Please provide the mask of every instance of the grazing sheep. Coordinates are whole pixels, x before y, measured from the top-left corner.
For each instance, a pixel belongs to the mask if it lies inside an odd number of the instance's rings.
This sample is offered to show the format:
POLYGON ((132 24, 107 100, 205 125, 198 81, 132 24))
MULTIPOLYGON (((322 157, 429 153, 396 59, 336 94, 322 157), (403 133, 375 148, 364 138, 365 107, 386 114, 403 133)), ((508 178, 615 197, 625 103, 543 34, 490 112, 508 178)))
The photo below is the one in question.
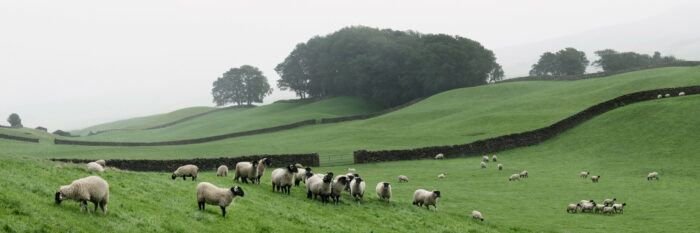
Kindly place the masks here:
POLYGON ((484 219, 481 213, 481 212, 475 210, 473 211, 472 212, 472 218, 474 219, 481 220, 483 223, 484 219))
POLYGON ((331 192, 330 196, 334 203, 335 204, 339 203, 339 199, 342 194, 342 192, 348 184, 348 180, 347 176, 343 175, 339 175, 335 180, 333 180, 331 187, 331 192))
POLYGON ((290 163, 286 168, 279 168, 274 170, 271 175, 272 191, 275 192, 275 188, 278 191, 282 191, 283 193, 290 194, 290 190, 292 185, 294 181, 294 173, 297 173, 298 171, 297 167, 290 163))
POLYGON ((503 165, 502 164, 498 164, 497 168, 498 166, 498 170, 502 170, 503 169, 503 165))
POLYGON ((603 205, 607 206, 609 205, 613 205, 616 200, 616 198, 612 198, 614 199, 606 199, 603 201, 603 205))
POLYGON ((593 200, 582 200, 578 203, 581 205, 583 205, 585 203, 590 203, 595 201, 593 200))
POLYGON ((104 160, 98 160, 94 162, 96 162, 96 163, 104 167, 106 166, 106 161, 104 160))
POLYGON ((365 183, 363 179, 358 177, 353 179, 350 183, 350 192, 355 200, 359 203, 361 199, 362 199, 365 192, 365 183))
POLYGON ((601 204, 597 204, 595 207, 595 213, 602 212, 606 206, 607 205, 601 204))
POLYGON ((493 162, 497 162, 497 156, 496 155, 492 155, 492 160, 493 162))
POLYGON ((90 176, 73 181, 70 185, 65 185, 60 187, 59 191, 55 193, 55 203, 59 204, 64 200, 69 199, 79 202, 81 213, 84 206, 88 213, 90 212, 87 202, 88 201, 92 202, 95 206, 94 210, 96 213, 98 205, 105 215, 107 212, 106 206, 109 200, 109 185, 105 180, 97 176, 90 176))
POLYGON ((294 165, 298 168, 303 168, 303 165, 299 163, 297 163, 294 165))
POLYGON ((349 173, 353 173, 357 171, 356 170, 355 168, 347 168, 347 170, 349 173))
POLYGON ((413 197, 413 203, 411 204, 421 207, 425 205, 428 210, 430 205, 434 205, 434 210, 436 213, 437 209, 437 205, 436 207, 438 197, 441 197, 440 191, 436 190, 435 190, 431 192, 423 189, 419 189, 414 192, 413 197))
POLYGON ((436 159, 443 159, 446 157, 441 153, 440 153, 436 155, 435 158, 436 159))
POLYGON ((594 209, 596 205, 596 203, 594 202, 586 202, 581 204, 581 211, 584 212, 586 211, 584 210, 589 210, 589 212, 592 212, 594 209))
POLYGON ((581 207, 581 205, 579 204, 569 204, 567 207, 567 213, 571 212, 576 213, 577 209, 581 207))
POLYGON ((517 180, 520 181, 520 174, 514 174, 509 177, 509 181, 517 180))
POLYGON ((299 186, 299 183, 303 181, 305 184, 307 178, 306 174, 311 172, 311 168, 310 167, 306 167, 308 168, 298 170, 298 173, 295 174, 294 183, 295 186, 299 186))
POLYGON ((655 171, 653 172, 648 174, 647 179, 648 180, 652 180, 652 179, 656 178, 657 181, 659 178, 659 173, 655 171))
POLYGON ((615 208, 613 207, 604 207, 603 210, 603 214, 610 214, 614 213, 615 208))
POLYGON ((663 95, 659 94, 657 95, 657 99, 659 99, 663 97, 663 95))
POLYGON ((679 91, 678 96, 684 96, 685 94, 685 92, 680 92, 679 91))
POLYGON ((235 170, 233 180, 237 182, 238 182, 240 178, 240 182, 244 183, 248 183, 247 179, 251 179, 251 183, 255 183, 255 180, 258 176, 257 172, 259 167, 259 163, 258 161, 254 161, 252 162, 237 162, 235 170))
POLYGON ((482 162, 487 163, 485 162, 489 162, 489 157, 487 156, 483 156, 482 158, 482 162))
POLYGON ((223 217, 227 216, 226 215, 226 207, 230 205, 233 201, 236 196, 244 197, 244 192, 239 186, 235 186, 228 189, 224 188, 219 188, 210 183, 206 182, 202 182, 197 185, 196 189, 197 197, 197 201, 199 210, 204 211, 206 204, 213 205, 217 205, 221 207, 223 217))
POLYGON ((589 174, 590 176, 590 172, 585 171, 581 171, 583 172, 580 172, 580 177, 583 178, 587 178, 588 176, 589 174))
POLYGON ((482 161, 480 164, 481 168, 486 168, 486 163, 482 161))
POLYGON ((315 175, 308 178, 306 183, 307 189, 307 198, 311 199, 313 194, 314 200, 317 196, 321 196, 322 203, 327 203, 330 195, 332 191, 332 187, 333 173, 329 172, 321 178, 315 175))
POLYGON ((437 176, 439 177, 437 178, 441 179, 445 178, 446 174, 447 173, 443 173, 437 176))
POLYGON ((176 179, 178 177, 182 176, 185 181, 187 176, 192 177, 192 181, 195 181, 198 175, 198 167, 194 165, 189 164, 189 165, 180 166, 172 175, 172 179, 176 179))
POLYGON ((591 176, 591 178, 592 182, 597 183, 599 180, 600 176, 591 176))
POLYGON ((614 211, 622 213, 623 211, 623 207, 626 206, 626 203, 621 203, 623 204, 613 204, 612 207, 616 210, 614 211))
POLYGON ((398 181, 399 183, 404 182, 408 182, 408 180, 407 176, 401 175, 398 176, 398 181))
POLYGON ((384 200, 387 202, 389 202, 392 195, 391 187, 389 182, 379 182, 376 187, 376 192, 379 200, 384 200))
POLYGON ((261 178, 264 174, 265 169, 270 166, 271 166, 271 159, 267 158, 263 158, 256 162, 258 162, 257 172, 257 176, 250 180, 254 181, 252 182, 255 183, 260 184, 260 180, 261 178))
POLYGON ((523 171, 518 175, 522 178, 526 178, 530 177, 528 175, 528 171, 526 170, 524 171, 523 171))
POLYGON ((670 94, 666 93, 668 94, 663 95, 666 97, 670 97, 670 94))
POLYGON ((216 175, 219 176, 227 176, 228 174, 228 170, 229 170, 227 166, 226 165, 222 165, 218 167, 216 175))
POLYGON ((105 171, 103 167, 99 164, 95 162, 91 162, 87 164, 87 170, 93 172, 103 172, 105 171))

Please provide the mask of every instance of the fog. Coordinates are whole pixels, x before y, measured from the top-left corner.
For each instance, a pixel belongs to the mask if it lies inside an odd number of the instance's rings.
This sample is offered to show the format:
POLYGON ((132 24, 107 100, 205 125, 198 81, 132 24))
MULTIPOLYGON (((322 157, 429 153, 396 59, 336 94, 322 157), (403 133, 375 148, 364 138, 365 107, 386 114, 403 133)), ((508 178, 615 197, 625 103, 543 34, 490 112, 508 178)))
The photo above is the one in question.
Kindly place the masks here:
POLYGON ((260 68, 276 90, 264 102, 293 98, 295 94, 277 89, 274 67, 288 55, 297 43, 303 42, 316 35, 326 35, 347 26, 357 25, 463 36, 478 41, 495 52, 508 77, 524 75, 542 52, 557 50, 569 45, 585 50, 591 62, 596 59, 591 51, 608 47, 624 51, 632 50, 647 53, 658 51, 685 59, 700 61, 700 32, 696 29, 700 19, 693 15, 700 10, 700 4, 687 0, 670 1, 638 0, 607 1, 601 0, 573 1, 375 1, 161 1, 2 1, 0 5, 0 124, 9 125, 5 120, 10 113, 19 113, 26 127, 45 126, 51 131, 58 129, 71 130, 115 120, 167 112, 190 106, 214 106, 210 93, 212 82, 228 69, 246 64, 260 68))

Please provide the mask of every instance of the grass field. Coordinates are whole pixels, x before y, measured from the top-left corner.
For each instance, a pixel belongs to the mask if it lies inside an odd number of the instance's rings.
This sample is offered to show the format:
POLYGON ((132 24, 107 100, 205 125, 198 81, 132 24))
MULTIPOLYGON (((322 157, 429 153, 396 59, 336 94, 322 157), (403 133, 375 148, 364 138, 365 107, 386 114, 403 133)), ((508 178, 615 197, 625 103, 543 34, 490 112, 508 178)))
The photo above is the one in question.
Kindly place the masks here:
POLYGON ((150 116, 140 117, 116 121, 97 125, 85 128, 85 129, 69 131, 74 135, 87 136, 90 131, 97 132, 101 130, 107 130, 120 129, 131 130, 144 129, 168 123, 187 117, 217 109, 217 108, 200 106, 201 107, 190 107, 163 114, 159 114, 150 116))
MULTIPOLYGON (((499 162, 506 167, 499 172, 492 161, 486 170, 479 168, 479 157, 454 159, 407 161, 353 165, 367 182, 368 191, 362 204, 351 203, 345 194, 337 207, 306 199, 301 188, 293 188, 291 197, 271 192, 269 180, 271 169, 267 170, 261 185, 241 185, 247 194, 228 208, 228 218, 221 218, 219 207, 209 206, 205 212, 197 211, 194 190, 197 182, 170 179, 168 173, 132 172, 109 171, 102 175, 110 184, 111 196, 108 216, 79 214, 77 202, 66 202, 59 206, 53 205, 53 194, 59 186, 89 175, 82 166, 47 162, 32 156, 24 156, 19 147, 28 147, 26 143, 1 141, 3 148, 0 159, 0 229, 10 232, 41 231, 157 231, 180 232, 197 231, 308 232, 644 232, 691 232, 700 229, 700 187, 697 182, 700 177, 700 157, 697 153, 697 143, 700 139, 700 125, 694 116, 700 115, 700 96, 686 96, 632 104, 597 117, 544 143, 499 153, 499 162), (585 213, 569 214, 565 212, 566 205, 582 199, 600 200, 614 197, 627 204, 624 214, 606 215, 585 213), (410 205, 412 192, 417 188, 440 189, 443 197, 438 201, 439 212, 435 213, 410 205), (392 181, 394 196, 390 204, 379 202, 372 188, 380 181, 392 181), (509 182, 508 175, 528 169, 531 178, 509 182), (577 176, 583 169, 601 177, 600 184, 577 176), (484 223, 470 220, 470 212, 475 209, 481 211, 486 219, 484 223), (661 176, 659 181, 646 181, 646 174, 657 170, 661 176), (399 174, 407 175, 411 182, 399 184, 394 181, 399 174), (447 172, 447 178, 441 181, 435 177, 442 172, 447 172)), ((231 177, 216 177, 213 172, 204 172, 197 181, 211 182, 221 187, 231 187, 231 177)), ((318 171, 344 172, 345 166, 314 168, 318 171)))

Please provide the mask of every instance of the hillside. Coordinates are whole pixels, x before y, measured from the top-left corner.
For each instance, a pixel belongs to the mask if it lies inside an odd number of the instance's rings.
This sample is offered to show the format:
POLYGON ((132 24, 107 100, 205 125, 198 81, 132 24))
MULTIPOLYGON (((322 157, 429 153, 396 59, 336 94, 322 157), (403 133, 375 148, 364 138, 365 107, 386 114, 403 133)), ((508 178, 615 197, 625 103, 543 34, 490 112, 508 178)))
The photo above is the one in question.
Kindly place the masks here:
MULTIPOLYGON (((247 194, 228 208, 228 218, 221 218, 218 207, 208 206, 205 212, 196 211, 194 188, 197 182, 169 179, 170 173, 152 173, 109 171, 102 175, 110 183, 111 199, 108 216, 79 214, 76 202, 66 202, 57 207, 53 203, 53 194, 58 186, 88 175, 81 166, 47 162, 30 157, 21 157, 22 151, 0 151, 0 176, 6 177, 0 183, 7 191, 0 195, 0 226, 7 231, 93 231, 97 229, 112 231, 221 231, 234 225, 240 231, 277 232, 282 231, 319 232, 546 232, 551 231, 624 232, 688 232, 700 228, 700 223, 694 220, 700 212, 697 180, 700 176, 700 158, 695 151, 700 125, 692 116, 700 115, 700 96, 686 96, 632 104, 606 113, 539 145, 499 153, 499 162, 506 166, 499 172, 491 161, 486 169, 479 168, 479 157, 451 159, 445 161, 425 160, 353 165, 367 182, 368 192, 360 205, 352 202, 344 194, 339 205, 326 205, 306 199, 302 188, 294 187, 290 197, 270 192, 269 180, 271 169, 267 169, 261 185, 241 185, 247 194), (570 214, 565 212, 566 205, 582 199, 600 200, 613 197, 627 204, 624 214, 607 215, 582 213, 570 214), (437 189, 443 194, 438 203, 439 212, 435 213, 411 205, 411 194, 416 188, 437 189), (372 189, 378 181, 392 181, 394 197, 389 205, 378 201, 372 189), (583 169, 601 177, 601 182, 596 184, 577 176, 583 169), (531 178, 509 182, 507 176, 528 169, 531 178), (471 220, 468 214, 475 209, 481 211, 487 220, 483 223, 471 220), (646 174, 657 170, 661 175, 660 181, 646 181, 646 174), (400 184, 393 182, 399 174, 408 175, 410 182, 400 184), (437 180, 436 175, 445 172, 447 179, 437 180)), ((222 187, 232 186, 231 177, 216 177, 212 171, 201 174, 198 181, 211 182, 222 187)), ((345 167, 315 168, 321 171, 344 172, 345 167)), ((3 145, 17 148, 6 141, 0 140, 3 145)))
POLYGON ((144 129, 168 123, 184 118, 214 110, 217 109, 212 107, 205 107, 190 107, 181 109, 168 113, 122 120, 96 125, 79 130, 69 131, 74 135, 87 136, 90 131, 95 132, 103 130, 125 129, 132 130, 144 129))

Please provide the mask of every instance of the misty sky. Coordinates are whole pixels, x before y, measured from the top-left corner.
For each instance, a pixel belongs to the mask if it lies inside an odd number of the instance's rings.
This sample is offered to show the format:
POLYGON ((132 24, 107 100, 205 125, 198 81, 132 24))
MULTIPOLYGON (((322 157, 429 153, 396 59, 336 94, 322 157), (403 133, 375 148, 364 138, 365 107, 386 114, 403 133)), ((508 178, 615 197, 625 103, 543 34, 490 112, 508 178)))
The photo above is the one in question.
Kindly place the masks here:
MULTIPOLYGON (((642 21, 680 9, 698 9, 698 4, 690 0, 666 1, 650 0, 522 1, 327 1, 169 1, 60 1, 2 0, 0 4, 0 124, 9 125, 5 120, 10 113, 19 113, 26 127, 46 126, 51 131, 58 129, 71 130, 120 119, 166 112, 189 106, 213 106, 210 93, 212 82, 229 68, 249 64, 260 68, 275 89, 265 102, 295 97, 292 93, 279 91, 276 87, 277 74, 273 70, 291 51, 297 43, 304 42, 314 35, 325 35, 347 26, 357 25, 463 36, 480 42, 487 48, 495 51, 500 63, 499 49, 508 48, 561 38, 592 30, 642 21)), ((700 34, 697 28, 676 28, 683 31, 700 34)), ((679 21, 688 15, 669 14, 679 21)), ((502 63, 506 73, 509 77, 509 64, 502 63)), ((535 58, 540 54, 526 54, 535 58)), ((589 54, 589 60, 596 59, 589 54)))

